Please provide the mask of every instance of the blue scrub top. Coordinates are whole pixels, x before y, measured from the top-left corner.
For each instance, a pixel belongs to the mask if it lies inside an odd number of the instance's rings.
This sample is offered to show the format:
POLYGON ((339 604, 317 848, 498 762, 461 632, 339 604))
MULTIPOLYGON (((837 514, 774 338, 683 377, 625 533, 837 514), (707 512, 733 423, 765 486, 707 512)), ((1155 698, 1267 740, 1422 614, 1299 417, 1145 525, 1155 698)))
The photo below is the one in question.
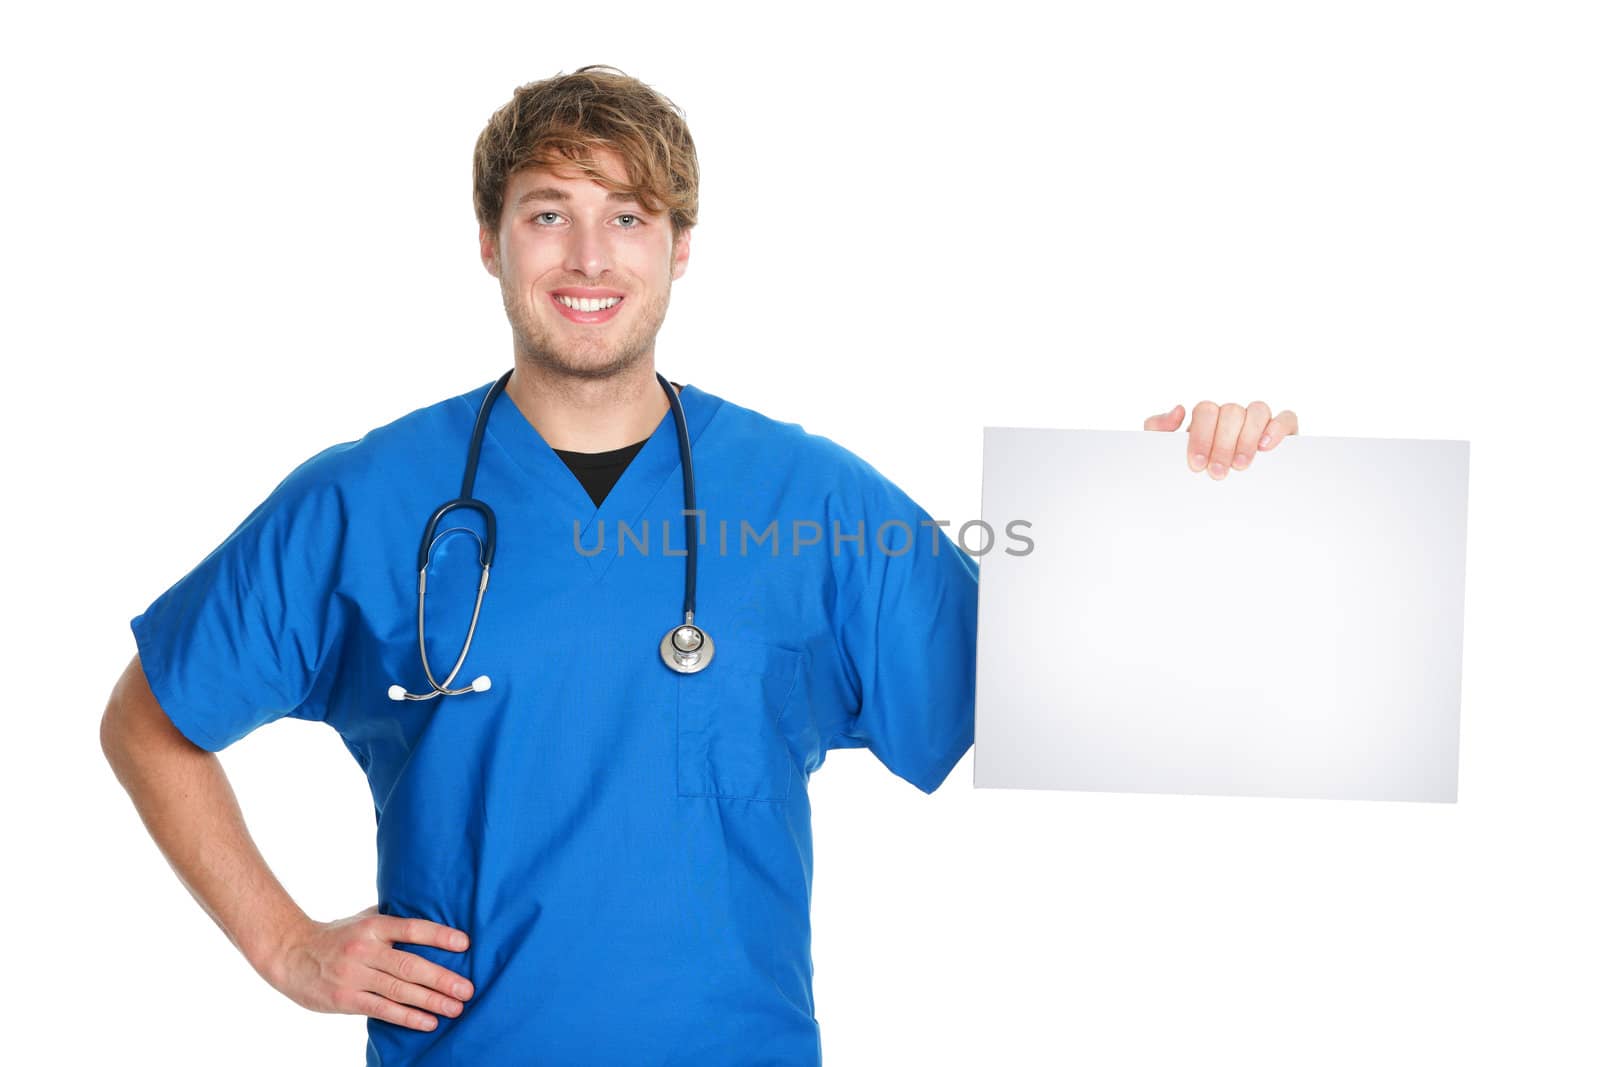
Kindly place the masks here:
MULTIPOLYGON (((376 810, 377 898, 383 914, 422 917, 469 932, 467 952, 402 945, 472 980, 476 994, 430 1033, 368 1018, 367 1064, 819 1065, 821 1037, 813 1008, 809 913, 812 867, 808 781, 832 748, 868 747, 892 773, 931 794, 973 743, 977 567, 905 493, 843 446, 686 384, 681 391, 703 517, 695 616, 717 645, 706 671, 680 676, 662 664, 657 645, 681 614, 685 570, 681 471, 674 420, 668 411, 599 507, 507 395, 492 408, 474 493, 497 513, 499 546, 470 652, 454 686, 488 673, 491 690, 423 701, 390 701, 389 685, 427 691, 417 646, 416 553, 429 514, 459 491, 464 456, 487 383, 320 452, 293 470, 220 546, 130 622, 144 669, 159 703, 188 739, 213 752, 284 715, 327 722, 367 774, 376 810)), ((474 514, 454 511, 433 551, 427 595, 428 661, 441 682, 461 652, 479 575, 474 514)))

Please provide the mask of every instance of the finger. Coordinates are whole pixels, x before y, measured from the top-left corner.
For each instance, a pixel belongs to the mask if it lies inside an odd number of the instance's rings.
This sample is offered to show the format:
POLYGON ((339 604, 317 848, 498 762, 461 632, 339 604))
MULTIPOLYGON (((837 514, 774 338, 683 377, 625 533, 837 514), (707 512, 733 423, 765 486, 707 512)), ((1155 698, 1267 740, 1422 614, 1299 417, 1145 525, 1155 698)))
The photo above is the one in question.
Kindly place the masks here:
POLYGON ((1219 410, 1215 403, 1208 401, 1200 401, 1195 407, 1189 429, 1189 466, 1192 471, 1198 472, 1205 469, 1212 447, 1212 442, 1215 434, 1219 410))
POLYGON ((413 917, 379 916, 382 921, 378 927, 381 937, 388 941, 436 947, 452 951, 464 951, 471 941, 464 932, 429 920, 413 917))
POLYGON ((463 1010, 463 1002, 437 991, 404 979, 385 970, 373 968, 367 971, 364 976, 363 987, 391 1001, 424 1009, 435 1013, 455 1017, 463 1010))
POLYGON ((427 1031, 436 1029, 438 1022, 437 1018, 424 1012, 387 999, 369 990, 343 990, 334 1001, 341 1012, 368 1016, 413 1029, 427 1031))
POLYGON ((1236 453, 1232 464, 1234 469, 1245 470, 1253 460, 1263 434, 1271 416, 1270 408, 1263 402, 1252 402, 1246 409, 1244 423, 1239 436, 1236 453))
POLYGON ((371 962, 371 966, 397 976, 407 981, 434 989, 443 994, 463 1001, 472 997, 473 987, 469 980, 416 954, 387 947, 371 962))
POLYGON ((1182 424, 1184 416, 1184 407, 1180 404, 1165 413, 1151 416, 1144 421, 1143 430, 1170 431, 1176 430, 1182 424))
POLYGON ((1260 448, 1266 450, 1276 446, 1283 437, 1298 433, 1299 427, 1297 415, 1291 410, 1285 409, 1271 420, 1263 432, 1260 448))
POLYGON ((1216 481, 1226 477, 1237 449, 1239 431, 1243 424, 1245 414, 1243 406, 1233 403, 1221 405, 1218 413, 1217 424, 1210 454, 1210 475, 1216 481))

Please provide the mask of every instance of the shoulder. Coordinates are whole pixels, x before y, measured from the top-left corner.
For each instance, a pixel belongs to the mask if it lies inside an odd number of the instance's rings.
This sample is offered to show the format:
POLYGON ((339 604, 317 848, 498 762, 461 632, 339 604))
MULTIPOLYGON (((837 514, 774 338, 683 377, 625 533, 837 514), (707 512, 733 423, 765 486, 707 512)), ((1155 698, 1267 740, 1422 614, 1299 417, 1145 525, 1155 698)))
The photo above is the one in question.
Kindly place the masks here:
POLYGON ((296 463, 275 489, 272 495, 300 499, 317 498, 340 502, 404 483, 408 474, 433 461, 446 449, 453 455, 465 448, 473 424, 474 402, 487 390, 488 382, 468 391, 419 407, 366 431, 361 436, 329 445, 296 463))
POLYGON ((807 429, 801 422, 781 419, 719 397, 720 405, 710 427, 716 431, 716 447, 753 469, 786 476, 786 480, 800 480, 859 499, 872 499, 899 492, 890 480, 862 456, 831 437, 807 429))

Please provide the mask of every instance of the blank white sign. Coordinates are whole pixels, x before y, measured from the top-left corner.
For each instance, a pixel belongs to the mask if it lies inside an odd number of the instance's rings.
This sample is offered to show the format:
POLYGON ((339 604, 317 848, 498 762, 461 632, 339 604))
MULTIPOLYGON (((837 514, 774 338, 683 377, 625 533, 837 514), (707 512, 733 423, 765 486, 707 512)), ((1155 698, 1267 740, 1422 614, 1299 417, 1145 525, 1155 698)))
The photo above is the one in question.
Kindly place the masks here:
POLYGON ((986 428, 984 435, 982 517, 996 535, 981 561, 974 785, 985 787, 1453 802, 1457 794, 1469 442, 1292 436, 1219 482, 1185 465, 1186 432, 986 428))

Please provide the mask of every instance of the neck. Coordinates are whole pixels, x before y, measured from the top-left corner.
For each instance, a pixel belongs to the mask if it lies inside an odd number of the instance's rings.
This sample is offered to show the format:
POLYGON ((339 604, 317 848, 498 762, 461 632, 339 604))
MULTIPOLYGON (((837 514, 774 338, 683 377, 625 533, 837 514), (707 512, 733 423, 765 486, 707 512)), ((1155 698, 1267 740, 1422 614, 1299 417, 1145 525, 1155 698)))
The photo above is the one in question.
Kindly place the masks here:
POLYGON ((588 379, 562 375, 519 358, 504 391, 550 447, 562 451, 601 452, 623 447, 649 437, 669 411, 669 402, 657 381, 651 360, 642 362, 635 368, 603 379, 588 379))

